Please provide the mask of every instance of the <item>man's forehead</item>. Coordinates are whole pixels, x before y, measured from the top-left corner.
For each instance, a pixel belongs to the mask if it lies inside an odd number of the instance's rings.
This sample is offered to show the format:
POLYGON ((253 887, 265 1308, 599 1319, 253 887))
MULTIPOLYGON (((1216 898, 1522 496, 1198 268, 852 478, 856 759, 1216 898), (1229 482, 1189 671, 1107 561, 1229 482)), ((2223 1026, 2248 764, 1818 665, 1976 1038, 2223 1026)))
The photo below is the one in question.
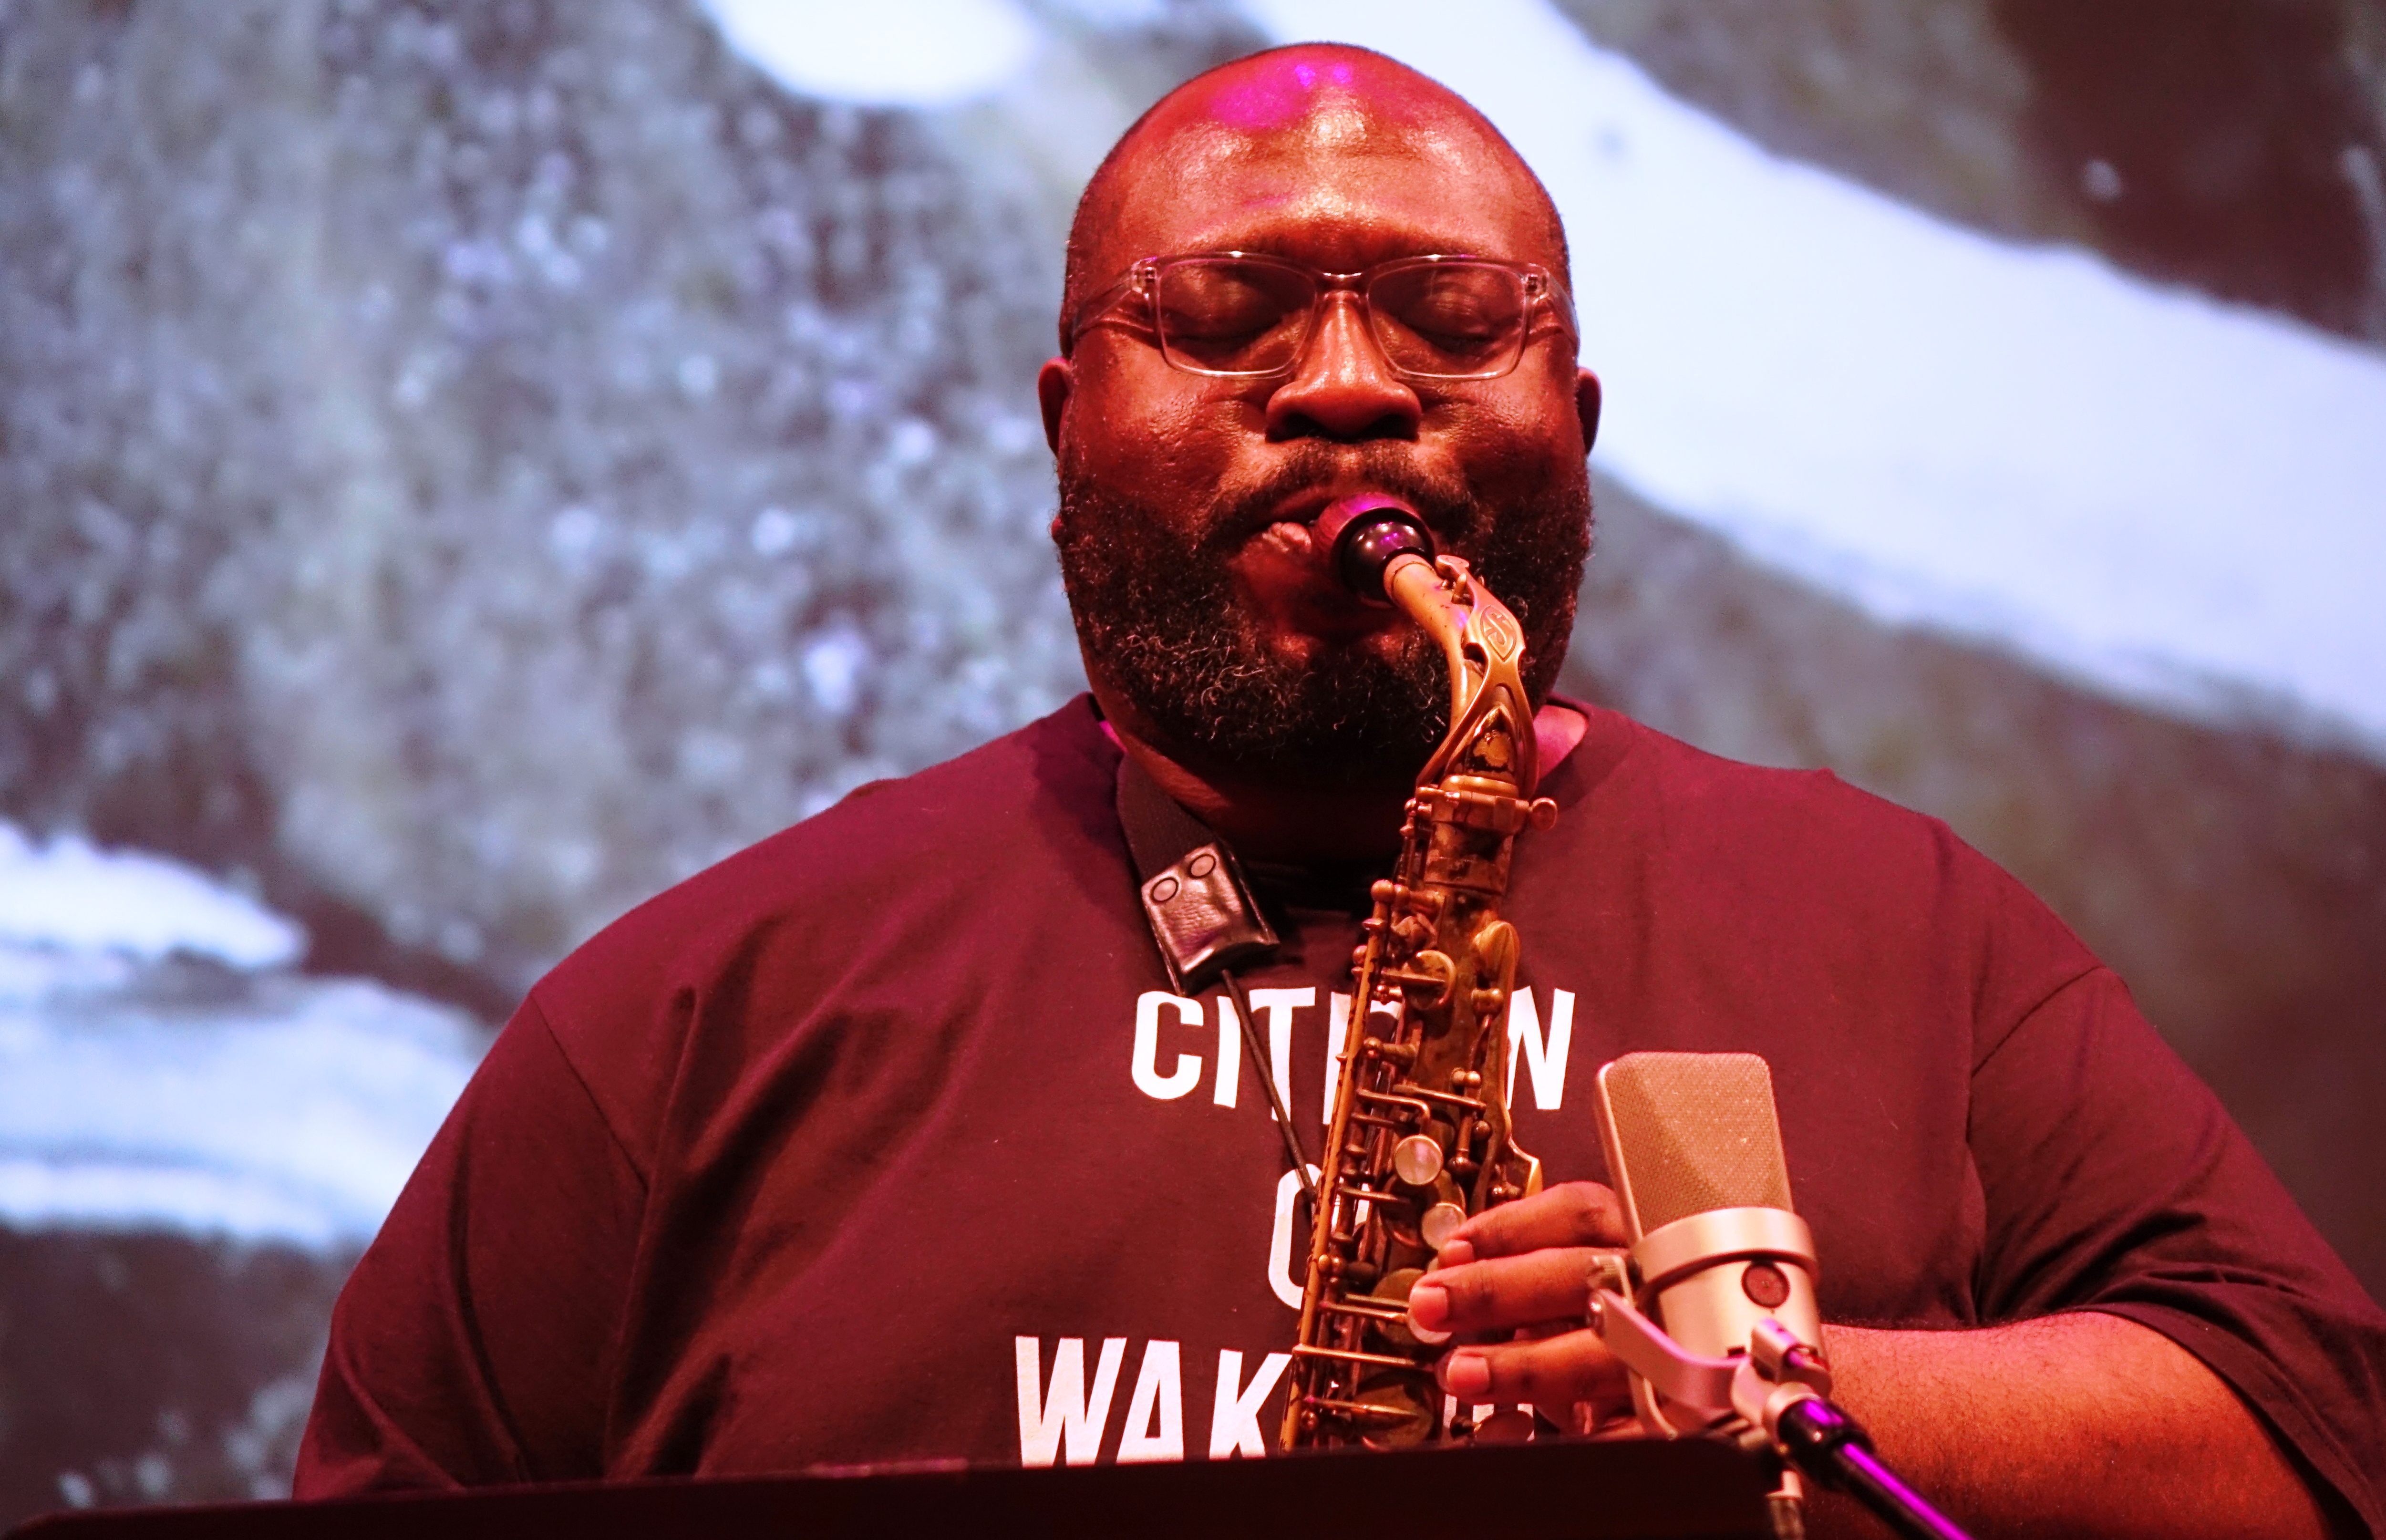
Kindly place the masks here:
POLYGON ((1259 55, 1195 79, 1180 91, 1162 114, 1200 119, 1255 134, 1300 129, 1321 120, 1328 132, 1356 129, 1362 115, 1378 125, 1418 123, 1445 113, 1458 100, 1443 87, 1381 56, 1326 49, 1287 49, 1259 55))
POLYGON ((1333 260, 1363 261, 1415 245, 1483 252, 1553 263, 1544 203, 1537 184, 1494 131, 1448 90, 1386 59, 1287 51, 1254 58, 1196 81, 1148 118, 1116 171, 1119 184, 1102 244, 1124 260, 1157 252, 1245 244, 1262 249, 1318 234, 1350 252, 1333 260))

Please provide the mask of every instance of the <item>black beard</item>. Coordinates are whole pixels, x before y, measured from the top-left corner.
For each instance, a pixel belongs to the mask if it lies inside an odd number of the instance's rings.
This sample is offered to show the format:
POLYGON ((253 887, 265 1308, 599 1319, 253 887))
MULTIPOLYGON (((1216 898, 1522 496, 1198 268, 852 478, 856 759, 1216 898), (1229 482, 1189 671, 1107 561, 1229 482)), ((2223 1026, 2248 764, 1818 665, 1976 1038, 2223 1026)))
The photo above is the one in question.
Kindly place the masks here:
POLYGON ((1525 684, 1536 708, 1545 699, 1561 666, 1589 548, 1591 511, 1587 469, 1494 514, 1466 487, 1419 475, 1401 457, 1371 455, 1353 467, 1344 452, 1296 457, 1263 487, 1210 509, 1193 536, 1179 535, 1174 520, 1126 491, 1101 487, 1064 462, 1055 534, 1067 595, 1087 661, 1147 719, 1161 751, 1192 769, 1295 788, 1334 791, 1403 789, 1448 732, 1450 683, 1441 653, 1422 632, 1407 627, 1390 657, 1364 645, 1330 645, 1305 661, 1273 652, 1237 604, 1227 562, 1286 497, 1354 469, 1369 488, 1404 498, 1425 517, 1444 550, 1466 557, 1486 587, 1514 613, 1526 636, 1525 684))

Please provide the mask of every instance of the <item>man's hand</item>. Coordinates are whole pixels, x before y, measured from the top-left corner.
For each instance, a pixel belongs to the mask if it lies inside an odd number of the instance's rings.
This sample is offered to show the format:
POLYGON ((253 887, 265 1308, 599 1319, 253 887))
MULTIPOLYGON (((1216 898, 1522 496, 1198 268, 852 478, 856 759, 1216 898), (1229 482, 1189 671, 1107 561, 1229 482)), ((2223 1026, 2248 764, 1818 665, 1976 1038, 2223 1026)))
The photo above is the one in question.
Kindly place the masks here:
MULTIPOLYGON (((1839 1402, 1868 1424, 1884 1458, 1976 1533, 2170 1536, 2319 1536, 2326 1527, 2313 1495, 2256 1417, 2209 1369, 2166 1336, 2118 1316, 2082 1311, 1966 1331, 1877 1331, 1825 1326, 1839 1402)), ((1526 1403, 1562 1423, 1570 1406, 1578 1431, 1629 1410, 1626 1371, 1584 1323, 1593 1259, 1626 1245, 1623 1214, 1612 1191, 1599 1184, 1574 1182, 1484 1212, 1459 1228, 1409 1298, 1415 1325, 1457 1339, 1438 1368, 1442 1387, 1463 1402, 1526 1403)), ((1815 1499, 1814 1534, 1879 1533, 1851 1504, 1821 1495, 1815 1499)))
POLYGON ((1621 1206, 1608 1187, 1585 1182, 1567 1183, 1480 1213, 1459 1229, 1439 1252, 1438 1267, 1414 1286, 1410 1296, 1411 1319, 1431 1337, 1450 1333, 1462 1340, 1437 1367, 1441 1387, 1463 1402, 1525 1403, 1563 1424, 1570 1406, 1578 1429, 1629 1409, 1624 1368, 1584 1324, 1594 1259, 1622 1247, 1626 1240, 1621 1206))

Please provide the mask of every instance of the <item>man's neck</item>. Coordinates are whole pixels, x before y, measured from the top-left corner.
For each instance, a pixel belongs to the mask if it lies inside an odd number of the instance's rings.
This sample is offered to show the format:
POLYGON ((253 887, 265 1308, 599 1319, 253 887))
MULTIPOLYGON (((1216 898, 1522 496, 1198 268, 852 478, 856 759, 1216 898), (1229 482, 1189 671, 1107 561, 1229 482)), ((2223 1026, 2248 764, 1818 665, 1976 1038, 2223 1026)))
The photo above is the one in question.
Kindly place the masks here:
MULTIPOLYGON (((1396 850, 1409 788, 1329 791, 1285 787, 1196 770, 1168 757, 1138 732, 1131 711, 1114 710, 1105 702, 1104 730, 1164 792, 1226 840, 1238 854, 1254 860, 1301 863, 1344 862, 1385 858, 1396 850)), ((1581 743, 1589 725, 1580 711, 1552 702, 1541 707, 1535 720, 1538 769, 1544 777, 1581 743)))

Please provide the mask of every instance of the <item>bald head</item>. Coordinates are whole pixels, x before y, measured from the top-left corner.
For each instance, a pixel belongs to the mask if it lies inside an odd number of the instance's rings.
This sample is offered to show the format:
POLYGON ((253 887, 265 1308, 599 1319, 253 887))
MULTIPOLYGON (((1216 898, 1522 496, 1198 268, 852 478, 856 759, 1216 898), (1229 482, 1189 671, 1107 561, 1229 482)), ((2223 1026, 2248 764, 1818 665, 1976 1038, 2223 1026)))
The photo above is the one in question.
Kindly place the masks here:
POLYGON ((1454 92, 1384 55, 1343 44, 1301 44, 1250 55, 1195 77, 1160 100, 1125 132, 1099 167, 1081 197, 1069 239, 1061 323, 1065 349, 1068 321, 1084 301, 1140 257, 1177 248, 1154 242, 1164 212, 1183 189, 1227 171, 1275 173, 1277 213, 1305 198, 1329 212, 1345 186, 1399 177, 1420 159, 1474 169, 1470 182, 1486 200, 1515 200, 1529 207, 1540 251, 1502 254, 1539 263, 1566 280, 1567 252, 1560 217, 1542 184, 1489 121, 1454 92))
MULTIPOLYGON (((1589 532, 1587 451, 1597 419, 1598 382, 1577 364, 1560 223, 1545 190, 1490 123, 1446 88, 1379 54, 1313 44, 1261 53, 1210 71, 1168 94, 1126 133, 1087 187, 1073 232, 1061 357, 1046 361, 1036 383, 1061 495, 1052 529, 1093 691, 1122 739, 1226 786, 1375 788, 1397 809, 1446 720, 1450 680, 1432 639, 1349 594, 1325 561, 1314 522, 1338 498, 1380 494, 1408 504, 1515 614, 1525 632, 1527 693, 1543 695, 1563 660, 1589 532), (1162 269, 1187 275, 1105 303, 1074 340, 1070 322, 1141 258, 1255 253, 1276 262, 1162 269), (1508 361, 1483 374, 1403 368, 1428 338, 1461 342, 1470 334, 1516 345, 1508 361), (1206 369, 1226 350, 1258 338, 1291 344, 1275 369, 1206 369), (1402 288, 1414 276, 1484 271, 1413 260, 1463 256, 1507 269, 1515 287, 1454 279, 1402 288), (1263 275, 1285 269, 1363 281, 1274 282, 1263 275)), ((1283 847, 1323 852, 1306 803, 1283 847)))

